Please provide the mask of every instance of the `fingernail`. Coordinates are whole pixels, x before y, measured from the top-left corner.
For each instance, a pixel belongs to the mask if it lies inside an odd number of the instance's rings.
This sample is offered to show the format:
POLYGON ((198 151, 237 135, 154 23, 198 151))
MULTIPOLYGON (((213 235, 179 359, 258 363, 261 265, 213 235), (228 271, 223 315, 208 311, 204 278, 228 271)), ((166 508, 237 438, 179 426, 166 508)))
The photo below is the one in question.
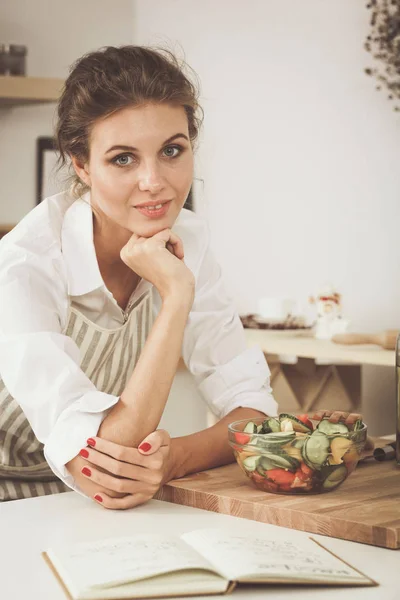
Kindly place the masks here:
POLYGON ((139 449, 145 452, 148 452, 151 448, 151 444, 147 443, 149 442, 143 442, 139 447, 139 449))
POLYGON ((88 458, 89 456, 89 454, 87 450, 85 449, 81 449, 79 453, 81 457, 88 458))
POLYGON ((91 476, 91 470, 87 467, 83 467, 81 470, 82 474, 83 474, 89 477, 91 476))
POLYGON ((101 496, 100 495, 96 495, 95 494, 94 499, 99 502, 103 502, 103 500, 101 496))
POLYGON ((87 445, 94 447, 96 443, 94 439, 92 438, 88 438, 87 441, 87 445))

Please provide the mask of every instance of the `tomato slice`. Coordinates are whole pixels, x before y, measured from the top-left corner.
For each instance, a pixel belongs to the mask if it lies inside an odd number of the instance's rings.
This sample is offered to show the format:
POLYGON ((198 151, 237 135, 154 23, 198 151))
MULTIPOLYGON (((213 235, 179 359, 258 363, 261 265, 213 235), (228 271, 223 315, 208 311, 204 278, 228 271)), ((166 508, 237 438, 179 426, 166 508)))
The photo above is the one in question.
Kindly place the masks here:
POLYGON ((268 478, 275 482, 279 485, 291 485, 295 478, 295 474, 290 472, 283 469, 272 469, 265 472, 268 478))
POLYGON ((312 430, 313 430, 313 425, 308 416, 308 414, 301 414, 303 415, 298 415, 295 417, 299 420, 312 430))
POLYGON ((282 484, 278 486, 278 491, 285 492, 290 492, 294 489, 290 486, 292 485, 284 484, 282 484))
POLYGON ((295 477, 299 480, 303 482, 309 479, 309 475, 305 473, 299 468, 295 473, 295 477))
POLYGON ((313 471, 309 466, 304 463, 301 463, 300 468, 306 477, 311 477, 313 473, 313 471))
POLYGON ((251 437, 250 435, 243 433, 236 432, 234 435, 235 439, 237 443, 242 445, 246 444, 250 441, 251 437))
POLYGON ((271 481, 265 479, 263 485, 263 487, 265 491, 274 492, 278 491, 279 487, 278 484, 275 483, 271 481))
POLYGON ((258 483, 262 482, 266 482, 265 477, 258 473, 256 472, 252 472, 250 478, 253 480, 258 483))

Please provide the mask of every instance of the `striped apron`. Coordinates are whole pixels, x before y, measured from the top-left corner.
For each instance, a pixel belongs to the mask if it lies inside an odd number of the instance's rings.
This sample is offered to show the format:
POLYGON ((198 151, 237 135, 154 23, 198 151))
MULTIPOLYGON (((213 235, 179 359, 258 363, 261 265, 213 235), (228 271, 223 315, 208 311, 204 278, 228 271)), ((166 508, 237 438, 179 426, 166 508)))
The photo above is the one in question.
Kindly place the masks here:
MULTIPOLYGON (((99 327, 71 306, 67 324, 63 333, 73 339, 80 350, 81 368, 99 391, 119 396, 122 392, 138 360, 152 323, 152 300, 151 291, 147 291, 130 306, 126 322, 119 329, 107 330, 99 327)), ((0 377, 0 502, 5 501, 51 494, 71 490, 51 470, 45 459, 43 451, 44 446, 36 437, 30 425, 18 403, 8 392, 0 377)))

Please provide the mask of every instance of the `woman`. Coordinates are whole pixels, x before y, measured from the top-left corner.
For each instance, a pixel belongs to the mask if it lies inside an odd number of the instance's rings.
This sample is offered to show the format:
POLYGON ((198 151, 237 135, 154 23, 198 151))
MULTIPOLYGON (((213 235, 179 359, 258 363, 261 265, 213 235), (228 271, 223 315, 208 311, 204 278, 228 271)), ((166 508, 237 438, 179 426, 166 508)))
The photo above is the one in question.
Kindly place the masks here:
POLYGON ((141 47, 129 47, 109 48, 83 56, 72 68, 59 103, 56 134, 62 165, 71 160, 76 179, 70 191, 48 198, 26 216, 0 245, 0 437, 0 500, 8 500, 74 489, 109 508, 126 509, 147 501, 167 480, 230 462, 233 458, 227 443, 227 424, 238 419, 277 413, 269 385, 269 371, 262 353, 256 349, 246 350, 240 321, 223 289, 219 269, 209 249, 208 231, 200 218, 182 208, 190 190, 193 174, 193 146, 199 129, 197 91, 172 55, 141 47), (167 432, 158 429, 181 353, 211 409, 220 419, 216 425, 202 432, 171 440, 167 432))

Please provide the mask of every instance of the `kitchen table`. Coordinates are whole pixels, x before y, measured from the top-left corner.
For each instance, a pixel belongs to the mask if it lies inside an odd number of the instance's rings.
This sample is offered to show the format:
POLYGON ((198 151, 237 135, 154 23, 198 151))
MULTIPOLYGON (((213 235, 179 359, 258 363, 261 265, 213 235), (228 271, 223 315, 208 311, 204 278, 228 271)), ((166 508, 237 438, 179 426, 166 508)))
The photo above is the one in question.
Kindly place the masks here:
MULTIPOLYGON (((261 532, 300 541, 309 534, 271 525, 156 500, 127 511, 109 511, 74 492, 67 493, 0 504, 0 595, 5 600, 65 600, 65 595, 60 585, 41 556, 41 552, 56 544, 156 531, 167 534, 178 534, 198 528, 215 527, 228 527, 233 531, 249 535, 261 532)), ((329 549, 379 583, 379 587, 363 588, 335 588, 268 586, 237 588, 232 595, 233 600, 250 600, 258 598, 273 597, 282 600, 349 600, 379 600, 397 600, 399 596, 400 568, 400 552, 316 535, 314 537, 329 549)))

